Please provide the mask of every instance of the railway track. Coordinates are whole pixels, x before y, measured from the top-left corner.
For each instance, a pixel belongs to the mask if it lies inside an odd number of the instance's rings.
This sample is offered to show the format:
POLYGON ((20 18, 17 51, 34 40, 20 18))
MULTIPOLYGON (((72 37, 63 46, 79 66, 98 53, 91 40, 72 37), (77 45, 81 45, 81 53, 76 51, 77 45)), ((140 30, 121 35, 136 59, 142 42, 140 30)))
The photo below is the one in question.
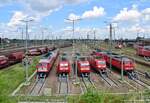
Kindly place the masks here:
POLYGON ((45 84, 46 80, 45 76, 44 78, 41 78, 36 81, 33 85, 29 93, 29 95, 34 96, 39 96, 40 95, 43 88, 45 84))
POLYGON ((99 75, 102 79, 103 80, 107 83, 108 86, 113 87, 111 86, 118 87, 119 87, 117 83, 112 79, 108 76, 109 75, 99 73, 99 75))
POLYGON ((140 78, 138 77, 133 76, 135 75, 130 74, 131 79, 130 77, 130 79, 134 81, 136 83, 145 88, 150 89, 150 84, 149 84, 140 78))
POLYGON ((150 73, 148 72, 144 72, 137 70, 136 69, 136 73, 142 76, 146 79, 150 79, 150 73))
POLYGON ((59 84, 58 89, 58 93, 64 95, 62 94, 67 95, 69 92, 69 83, 68 76, 63 77, 62 75, 60 78, 59 76, 59 84))
POLYGON ((150 85, 147 83, 139 79, 134 79, 132 80, 143 87, 146 87, 144 88, 150 89, 150 85))
POLYGON ((82 84, 81 85, 81 89, 82 93, 87 92, 88 89, 91 85, 95 90, 96 88, 96 87, 93 82, 89 77, 86 77, 82 76, 81 79, 82 84))

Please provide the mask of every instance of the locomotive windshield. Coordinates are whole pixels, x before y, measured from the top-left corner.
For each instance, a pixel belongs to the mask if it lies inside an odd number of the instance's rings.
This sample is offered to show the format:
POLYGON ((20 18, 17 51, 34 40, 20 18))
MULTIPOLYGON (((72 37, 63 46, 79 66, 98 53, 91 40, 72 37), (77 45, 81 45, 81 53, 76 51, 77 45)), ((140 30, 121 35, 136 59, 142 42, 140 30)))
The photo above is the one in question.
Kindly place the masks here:
POLYGON ((89 63, 81 63, 81 66, 89 66, 89 63))
POLYGON ((101 64, 106 64, 106 62, 104 61, 99 61, 96 63, 101 64))
POLYGON ((47 63, 39 63, 39 65, 37 66, 42 67, 46 67, 47 65, 47 63))
POLYGON ((128 64, 126 65, 132 64, 132 61, 124 61, 124 64, 128 64))

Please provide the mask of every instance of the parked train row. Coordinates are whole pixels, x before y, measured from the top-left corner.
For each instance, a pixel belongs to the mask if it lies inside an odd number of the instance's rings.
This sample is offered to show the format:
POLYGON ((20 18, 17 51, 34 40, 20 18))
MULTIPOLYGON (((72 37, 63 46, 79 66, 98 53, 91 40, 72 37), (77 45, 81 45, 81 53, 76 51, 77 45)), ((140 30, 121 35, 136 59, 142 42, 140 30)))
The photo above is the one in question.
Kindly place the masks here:
MULTIPOLYGON (((106 60, 105 62, 104 58, 98 57, 97 56, 93 54, 89 57, 85 57, 81 56, 78 52, 75 57, 76 57, 76 60, 72 63, 75 65, 76 65, 78 76, 82 76, 89 77, 91 70, 91 68, 95 69, 96 71, 100 71, 102 73, 106 73, 106 60)), ((58 50, 52 51, 46 54, 48 55, 44 57, 44 60, 42 57, 37 65, 37 77, 46 77, 52 68, 53 64, 57 58, 59 53, 59 51, 58 50)), ((59 76, 65 76, 70 75, 71 69, 72 71, 72 65, 70 60, 69 62, 68 55, 65 53, 59 55, 59 58, 56 70, 56 74, 59 76)))

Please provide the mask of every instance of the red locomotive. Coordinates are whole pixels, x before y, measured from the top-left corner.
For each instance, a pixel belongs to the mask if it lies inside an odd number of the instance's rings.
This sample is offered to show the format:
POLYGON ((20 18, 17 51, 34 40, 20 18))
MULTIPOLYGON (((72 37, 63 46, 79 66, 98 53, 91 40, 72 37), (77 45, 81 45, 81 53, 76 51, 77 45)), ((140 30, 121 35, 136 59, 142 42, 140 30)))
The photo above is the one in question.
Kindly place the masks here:
POLYGON ((66 56, 65 54, 65 56, 63 55, 60 60, 57 67, 57 73, 58 75, 62 75, 65 76, 70 74, 70 72, 71 68, 70 63, 66 56))
POLYGON ((50 71, 51 70, 54 63, 58 55, 58 50, 55 51, 51 52, 50 52, 47 54, 46 54, 44 58, 40 59, 40 60, 36 68, 37 68, 37 77, 41 78, 45 77, 43 78, 47 77, 50 71))
POLYGON ((9 62, 8 58, 6 56, 2 55, 1 57, 0 55, 0 69, 4 68, 4 67, 8 66, 9 62))
POLYGON ((91 69, 90 71, 90 66, 89 61, 85 58, 79 58, 77 61, 77 66, 78 74, 79 76, 83 76, 88 77, 90 75, 91 69))
POLYGON ((104 57, 105 61, 106 59, 107 64, 110 64, 110 59, 112 56, 112 61, 111 62, 112 66, 113 66, 119 69, 120 70, 123 68, 124 71, 127 72, 133 72, 135 68, 135 63, 133 62, 134 61, 125 56, 121 56, 117 54, 113 53, 105 52, 97 52, 96 55, 99 56, 104 57))
POLYGON ((102 73, 103 74, 107 73, 106 72, 106 60, 103 58, 95 55, 91 55, 93 56, 88 59, 91 67, 92 68, 98 72, 102 73))
POLYGON ((144 56, 146 60, 150 60, 150 46, 138 46, 136 52, 136 54, 140 56, 144 56))

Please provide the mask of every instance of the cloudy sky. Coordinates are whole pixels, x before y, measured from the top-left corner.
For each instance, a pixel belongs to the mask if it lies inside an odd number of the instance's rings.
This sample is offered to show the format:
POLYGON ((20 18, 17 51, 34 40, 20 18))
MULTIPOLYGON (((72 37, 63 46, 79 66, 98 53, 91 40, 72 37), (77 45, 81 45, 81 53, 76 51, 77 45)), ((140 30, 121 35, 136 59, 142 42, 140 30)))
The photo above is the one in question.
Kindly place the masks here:
POLYGON ((96 38, 107 38, 109 34, 108 24, 112 22, 115 29, 115 38, 136 38, 137 35, 141 36, 150 37, 150 0, 0 0, 0 36, 11 38, 21 38, 21 32, 23 27, 23 32, 25 32, 25 25, 21 20, 33 19, 35 21, 29 22, 29 27, 30 39, 34 38, 38 39, 42 38, 42 30, 44 33, 44 38, 73 38, 71 37, 78 38, 86 38, 87 33, 91 38, 94 38, 94 30, 95 32, 96 38), (75 34, 76 35, 72 36, 72 26, 71 22, 66 21, 67 18, 72 20, 75 19, 82 19, 75 23, 75 34))

